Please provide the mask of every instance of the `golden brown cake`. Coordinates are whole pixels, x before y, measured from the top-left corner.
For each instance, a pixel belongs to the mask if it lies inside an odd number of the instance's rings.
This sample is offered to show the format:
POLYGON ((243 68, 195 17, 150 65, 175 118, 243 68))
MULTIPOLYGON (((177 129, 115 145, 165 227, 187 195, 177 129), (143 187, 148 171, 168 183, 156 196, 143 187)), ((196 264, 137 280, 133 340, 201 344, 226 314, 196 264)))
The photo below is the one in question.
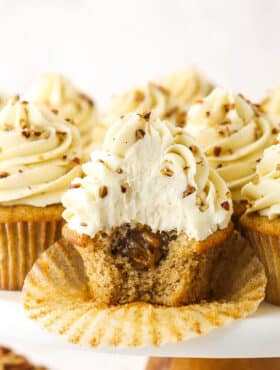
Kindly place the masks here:
POLYGON ((107 305, 128 303, 138 301, 174 306, 196 302, 209 297, 212 270, 226 240, 230 239, 233 229, 230 220, 232 207, 230 195, 224 182, 214 171, 209 169, 206 159, 201 150, 183 130, 149 117, 144 117, 134 113, 121 118, 108 132, 104 143, 105 153, 92 153, 92 161, 83 166, 86 177, 74 181, 71 188, 63 197, 63 203, 66 208, 64 215, 68 223, 63 236, 77 246, 84 246, 85 250, 80 252, 94 257, 85 257, 87 270, 91 278, 96 298, 99 302, 107 305))
POLYGON ((276 144, 265 150, 261 160, 257 166, 256 174, 253 181, 248 184, 242 189, 242 193, 248 200, 247 212, 241 218, 239 223, 245 235, 247 236, 258 255, 266 270, 268 281, 266 294, 266 298, 269 302, 280 305, 280 210, 280 173, 279 169, 280 157, 280 144, 276 144))
POLYGON ((39 108, 25 101, 20 101, 17 97, 10 100, 1 111, 0 116, 0 241, 0 289, 16 290, 21 289, 25 276, 41 252, 61 237, 62 215, 61 195, 69 186, 72 180, 80 174, 79 158, 81 154, 79 133, 74 126, 45 108, 39 108))
MULTIPOLYGON (((81 252, 84 256, 88 273, 91 278, 93 290, 99 302, 108 305, 116 305, 139 301, 170 306, 176 306, 198 302, 204 299, 209 299, 211 295, 211 280, 214 266, 222 251, 224 242, 229 238, 233 230, 232 223, 227 229, 217 231, 205 240, 200 242, 191 240, 184 233, 168 232, 161 232, 153 233, 149 227, 138 224, 134 226, 125 224, 112 230, 111 234, 99 233, 94 238, 87 241, 85 250, 81 252), (89 257, 94 254, 94 258, 89 257)), ((65 227, 64 236, 75 245, 84 244, 76 234, 65 227)))

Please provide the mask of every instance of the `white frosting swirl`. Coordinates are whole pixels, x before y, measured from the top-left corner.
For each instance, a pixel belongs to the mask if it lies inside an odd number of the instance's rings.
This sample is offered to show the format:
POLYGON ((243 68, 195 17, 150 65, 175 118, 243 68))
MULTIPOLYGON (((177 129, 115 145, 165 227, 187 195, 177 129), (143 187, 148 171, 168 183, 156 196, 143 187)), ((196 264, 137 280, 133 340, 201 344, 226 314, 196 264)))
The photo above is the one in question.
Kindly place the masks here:
POLYGON ((267 114, 274 125, 279 131, 280 127, 280 86, 276 86, 275 88, 270 90, 266 98, 262 100, 261 105, 261 109, 267 114))
POLYGON ((104 121, 108 126, 114 123, 116 119, 130 112, 136 112, 144 115, 151 113, 153 118, 159 118, 165 120, 165 119, 179 126, 184 126, 186 118, 186 112, 178 106, 175 99, 168 89, 154 83, 148 83, 141 87, 135 88, 127 91, 121 95, 115 97, 105 116, 104 121))
POLYGON ((230 93, 220 88, 216 88, 211 94, 200 102, 193 105, 188 112, 188 122, 186 127, 187 131, 193 135, 203 147, 208 157, 209 163, 213 168, 217 168, 219 173, 227 183, 233 195, 233 199, 238 201, 242 198, 240 192, 242 186, 250 181, 255 174, 256 162, 261 156, 265 148, 271 144, 273 138, 272 131, 272 124, 256 107, 242 96, 230 93))
POLYGON ((180 70, 165 77, 161 80, 161 84, 166 88, 170 90, 173 95, 174 95, 181 106, 188 108, 197 100, 203 98, 209 94, 213 89, 213 85, 195 68, 185 68, 187 69, 180 70))
POLYGON ((218 229, 226 228, 230 221, 232 212, 232 204, 229 191, 224 182, 214 170, 209 168, 206 158, 193 139, 182 130, 159 120, 147 120, 135 113, 131 113, 118 120, 107 132, 102 151, 92 152, 91 161, 83 165, 84 178, 75 179, 71 189, 64 194, 62 201, 66 209, 63 216, 68 223, 68 227, 80 234, 85 234, 92 237, 100 230, 108 230, 127 222, 137 222, 148 225, 154 230, 172 230, 183 231, 191 238, 198 240, 203 240, 218 229))
POLYGON ((14 205, 21 205, 45 206, 61 202, 61 195, 69 186, 72 180, 82 172, 77 162, 81 154, 79 131, 71 124, 67 122, 44 107, 39 108, 32 104, 25 101, 19 101, 18 97, 9 100, 0 113, 0 204, 5 206, 14 205))
POLYGON ((266 149, 260 162, 258 163, 255 175, 253 181, 243 187, 242 194, 249 202, 249 208, 247 209, 247 213, 257 212, 262 216, 267 216, 270 220, 280 216, 280 144, 276 144, 266 149))
POLYGON ((27 95, 27 99, 38 104, 44 104, 51 109, 58 110, 59 114, 66 119, 73 121, 80 131, 83 147, 90 145, 93 139, 93 128, 98 122, 98 113, 94 101, 86 95, 78 90, 69 80, 58 74, 53 74, 46 74, 32 87, 27 95))

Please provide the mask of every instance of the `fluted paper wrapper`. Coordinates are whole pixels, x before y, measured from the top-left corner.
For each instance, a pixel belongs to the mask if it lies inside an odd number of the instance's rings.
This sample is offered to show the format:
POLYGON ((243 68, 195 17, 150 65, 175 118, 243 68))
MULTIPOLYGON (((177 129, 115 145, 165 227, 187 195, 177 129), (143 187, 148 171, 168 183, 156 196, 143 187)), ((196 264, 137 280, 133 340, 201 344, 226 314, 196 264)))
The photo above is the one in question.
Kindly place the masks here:
POLYGON ((170 342, 178 342, 209 333, 216 328, 222 327, 255 312, 258 306, 264 297, 266 281, 263 267, 249 245, 239 234, 235 233, 224 250, 219 262, 211 283, 214 294, 213 301, 178 307, 166 307, 143 303, 133 303, 125 305, 106 307, 100 307, 95 304, 94 292, 89 284, 90 279, 85 272, 83 258, 79 249, 68 244, 62 240, 56 243, 44 253, 34 265, 25 282, 23 293, 23 302, 25 310, 28 316, 50 331, 66 336, 70 342, 82 345, 94 347, 105 346, 131 347, 152 345, 157 346, 170 342))
POLYGON ((0 289, 5 290, 19 290, 22 288, 24 280, 27 274, 31 269, 32 265, 42 252, 60 238, 61 236, 62 221, 55 221, 47 222, 43 221, 33 222, 25 222, 21 221, 19 222, 0 223, 0 289))
POLYGON ((267 278, 266 299, 269 302, 280 306, 280 237, 259 233, 261 232, 250 230, 245 230, 246 235, 250 241, 252 246, 255 250, 259 258, 263 264, 265 268, 267 278))

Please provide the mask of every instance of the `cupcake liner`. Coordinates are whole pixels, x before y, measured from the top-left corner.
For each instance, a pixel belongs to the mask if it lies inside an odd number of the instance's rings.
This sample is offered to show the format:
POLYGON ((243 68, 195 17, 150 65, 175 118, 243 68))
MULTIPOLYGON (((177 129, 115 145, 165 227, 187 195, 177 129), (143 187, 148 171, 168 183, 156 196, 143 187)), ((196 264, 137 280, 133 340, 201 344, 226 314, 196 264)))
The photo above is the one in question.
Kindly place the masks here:
POLYGON ((266 299, 269 302, 280 306, 280 238, 276 236, 261 233, 257 231, 249 230, 245 230, 246 235, 250 241, 252 246, 255 250, 259 258, 263 264, 265 269, 267 278, 266 299))
POLYGON ((67 337, 70 342, 91 347, 109 346, 130 347, 145 346, 149 345, 158 346, 165 343, 183 341, 197 336, 204 335, 216 328, 224 326, 237 319, 241 319, 254 312, 264 297, 266 281, 264 269, 245 239, 243 239, 236 231, 224 249, 210 284, 213 292, 213 301, 178 307, 167 307, 138 302, 124 305, 106 307, 96 305, 94 295, 89 286, 89 278, 84 267, 83 257, 79 252, 79 248, 72 246, 62 239, 43 253, 34 265, 25 282, 23 292, 23 304, 27 315, 49 331, 54 332, 67 337))
POLYGON ((21 290, 25 278, 35 261, 43 251, 61 237, 62 221, 56 221, 40 221, 36 222, 28 221, 24 221, 0 223, 0 290, 21 290))

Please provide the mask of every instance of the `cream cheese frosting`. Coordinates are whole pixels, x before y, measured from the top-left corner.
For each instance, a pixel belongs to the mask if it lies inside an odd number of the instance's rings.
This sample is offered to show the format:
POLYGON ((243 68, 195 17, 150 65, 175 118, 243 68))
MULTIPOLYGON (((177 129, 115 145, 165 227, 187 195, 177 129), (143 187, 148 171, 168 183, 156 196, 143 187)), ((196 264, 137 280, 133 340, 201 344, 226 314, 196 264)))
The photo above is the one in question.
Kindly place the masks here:
POLYGON ((44 107, 37 107, 33 104, 26 101, 20 101, 18 96, 9 100, 0 113, 0 202, 1 206, 20 205, 45 206, 60 203, 62 194, 69 186, 72 180, 81 174, 81 170, 78 164, 81 155, 80 136, 76 127, 44 107))
POLYGON ((166 88, 170 90, 173 95, 174 95, 181 106, 188 108, 197 100, 203 98, 209 94, 213 89, 213 85, 206 79, 202 73, 195 68, 185 68, 169 75, 163 78, 160 83, 166 88))
POLYGON ((257 107, 251 103, 241 95, 237 95, 228 92, 220 88, 216 88, 213 92, 201 101, 193 105, 188 112, 188 121, 186 130, 195 137, 204 149, 208 158, 210 165, 217 170, 226 182, 232 192, 233 200, 238 201, 242 198, 240 191, 242 187, 252 179, 255 173, 257 161, 262 155, 264 149, 272 143, 273 137, 273 130, 271 122, 263 115, 257 107))
POLYGON ((104 121, 107 126, 109 126, 118 118, 130 112, 136 112, 144 115, 152 113, 152 117, 170 121, 176 125, 182 127, 186 121, 186 111, 179 107, 174 97, 169 90, 155 83, 148 83, 140 87, 133 88, 118 96, 114 97, 112 103, 104 117, 104 121))
POLYGON ((276 144, 266 149, 261 160, 257 165, 256 174, 251 182, 244 186, 242 190, 242 195, 249 201, 248 206, 247 213, 257 212, 262 216, 267 216, 270 220, 280 216, 280 144, 276 144))
POLYGON ((181 129, 158 119, 145 118, 137 113, 130 113, 120 119, 107 131, 102 151, 96 151, 91 154, 91 161, 83 165, 84 177, 75 179, 72 184, 72 188, 63 195, 62 202, 66 209, 63 214, 69 228, 80 234, 84 234, 93 237, 100 230, 107 231, 124 223, 136 222, 149 225, 154 231, 161 230, 168 231, 172 230, 183 231, 191 238, 198 240, 203 240, 218 229, 226 228, 231 219, 232 207, 231 195, 225 183, 215 170, 209 168, 207 160, 201 149, 197 146, 194 140, 181 129))
POLYGON ((275 87, 275 88, 270 90, 266 98, 262 100, 261 105, 260 103, 261 108, 269 117, 279 132, 280 126, 280 85, 275 87))
POLYGON ((81 134, 82 144, 85 148, 90 145, 93 139, 93 130, 95 125, 98 124, 98 114, 96 106, 93 100, 83 93, 78 90, 69 80, 58 74, 50 73, 42 76, 37 83, 33 85, 27 95, 27 99, 36 103, 37 104, 44 104, 51 109, 58 110, 59 114, 66 119, 71 119, 78 128, 81 134))

